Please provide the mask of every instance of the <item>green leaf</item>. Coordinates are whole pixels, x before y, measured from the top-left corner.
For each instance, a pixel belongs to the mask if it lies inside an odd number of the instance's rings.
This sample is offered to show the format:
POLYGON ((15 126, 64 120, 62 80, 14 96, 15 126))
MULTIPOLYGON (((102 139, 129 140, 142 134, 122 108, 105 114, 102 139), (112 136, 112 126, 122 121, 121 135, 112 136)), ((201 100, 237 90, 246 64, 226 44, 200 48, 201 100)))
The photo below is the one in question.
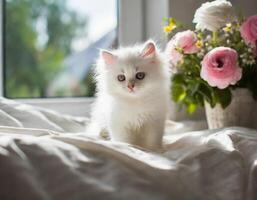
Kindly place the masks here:
POLYGON ((185 79, 184 75, 180 74, 175 74, 172 78, 172 82, 178 84, 184 83, 185 82, 184 78, 185 79))
POLYGON ((193 103, 190 103, 187 107, 187 111, 190 115, 191 114, 195 112, 197 108, 197 104, 193 103))
POLYGON ((182 85, 176 84, 173 83, 172 88, 172 97, 175 102, 180 102, 184 100, 186 96, 186 92, 183 86, 182 85))
POLYGON ((232 95, 230 89, 228 88, 224 89, 215 89, 214 92, 216 93, 214 93, 218 101, 221 105, 224 110, 229 104, 230 104, 232 99, 232 95))
POLYGON ((189 90, 191 95, 193 95, 199 90, 199 86, 200 86, 199 82, 194 81, 190 80, 188 83, 188 90, 189 90))
POLYGON ((210 102, 211 107, 214 107, 216 104, 215 98, 213 98, 212 91, 208 86, 203 83, 202 83, 199 88, 199 91, 198 91, 204 98, 209 104, 210 102))

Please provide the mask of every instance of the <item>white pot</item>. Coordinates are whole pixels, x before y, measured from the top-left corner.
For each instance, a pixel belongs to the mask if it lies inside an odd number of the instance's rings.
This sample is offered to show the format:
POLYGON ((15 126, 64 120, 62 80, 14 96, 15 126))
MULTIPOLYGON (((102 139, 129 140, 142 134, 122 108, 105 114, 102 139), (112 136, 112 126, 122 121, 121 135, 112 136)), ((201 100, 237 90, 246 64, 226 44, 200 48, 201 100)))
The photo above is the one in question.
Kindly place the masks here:
POLYGON ((237 88, 239 89, 232 90, 232 99, 231 103, 227 108, 223 109, 220 104, 218 104, 213 108, 211 108, 210 104, 207 102, 205 102, 205 110, 209 129, 213 129, 226 127, 233 126, 240 126, 250 128, 257 128, 256 121, 257 123, 257 105, 252 96, 251 92, 247 89, 237 88))

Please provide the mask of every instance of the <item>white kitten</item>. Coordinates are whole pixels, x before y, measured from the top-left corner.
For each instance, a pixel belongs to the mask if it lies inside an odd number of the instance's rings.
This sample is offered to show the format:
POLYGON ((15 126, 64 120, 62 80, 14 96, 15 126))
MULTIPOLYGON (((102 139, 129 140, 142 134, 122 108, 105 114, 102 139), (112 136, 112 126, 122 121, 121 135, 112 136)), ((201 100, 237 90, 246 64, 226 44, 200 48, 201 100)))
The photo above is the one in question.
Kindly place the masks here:
POLYGON ((170 82, 168 66, 164 64, 164 60, 153 42, 149 41, 143 46, 137 46, 119 49, 111 52, 102 50, 96 69, 96 76, 98 92, 96 100, 92 112, 92 121, 87 130, 88 132, 100 134, 104 131, 108 132, 112 140, 125 142, 141 146, 142 147, 154 150, 161 148, 164 129, 164 125, 168 110, 169 94, 169 84, 170 82))

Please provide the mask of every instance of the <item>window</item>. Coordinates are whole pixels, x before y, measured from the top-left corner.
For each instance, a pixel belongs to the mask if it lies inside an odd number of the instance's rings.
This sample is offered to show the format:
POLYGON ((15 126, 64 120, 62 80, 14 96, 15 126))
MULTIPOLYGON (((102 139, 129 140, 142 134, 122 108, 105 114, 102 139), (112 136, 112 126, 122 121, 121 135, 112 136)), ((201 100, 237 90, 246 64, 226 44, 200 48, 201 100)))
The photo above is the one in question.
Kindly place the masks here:
POLYGON ((116 47, 118 43, 123 46, 145 41, 149 38, 157 40, 162 47, 165 43, 165 38, 163 41, 162 24, 162 19, 169 16, 169 0, 67 0, 0 0, 1 15, 0 16, 0 30, 4 33, 0 35, 0 46, 4 47, 0 49, 0 95, 9 98, 14 98, 20 102, 51 109, 65 114, 69 114, 79 116, 88 116, 91 104, 95 98, 83 98, 92 96, 94 92, 94 87, 90 70, 98 54, 98 48, 103 48, 116 47), (77 21, 76 25, 69 23, 72 19, 77 21), (42 98, 44 97, 67 97, 65 98, 42 98), (89 63, 89 67, 83 67, 85 63, 89 63), (51 29, 58 29, 55 31, 49 29, 51 29))
POLYGON ((15 0, 5 0, 3 5, 4 23, 4 35, 3 39, 4 43, 4 62, 3 66, 4 70, 4 96, 8 98, 32 98, 93 96, 95 90, 95 86, 92 80, 92 67, 98 55, 98 48, 108 48, 117 45, 117 0, 15 0))

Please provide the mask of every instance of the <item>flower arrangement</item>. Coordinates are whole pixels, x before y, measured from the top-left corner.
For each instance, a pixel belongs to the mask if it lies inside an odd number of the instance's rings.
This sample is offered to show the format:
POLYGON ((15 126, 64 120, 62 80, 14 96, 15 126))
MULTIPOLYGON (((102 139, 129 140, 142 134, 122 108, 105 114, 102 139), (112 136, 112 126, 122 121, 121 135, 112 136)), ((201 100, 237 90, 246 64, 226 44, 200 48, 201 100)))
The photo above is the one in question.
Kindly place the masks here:
POLYGON ((196 25, 194 30, 189 30, 181 31, 181 26, 173 18, 165 20, 168 24, 163 29, 171 38, 166 47, 166 54, 171 65, 171 68, 174 73, 172 79, 172 97, 174 101, 182 105, 186 106, 189 113, 193 113, 199 106, 203 106, 206 100, 213 108, 219 103, 224 110, 230 104, 232 97, 231 91, 237 88, 246 88, 250 90, 255 100, 257 100, 257 14, 246 19, 236 15, 231 3, 225 0, 216 0, 211 2, 207 2, 203 4, 196 10, 193 21, 196 25))

